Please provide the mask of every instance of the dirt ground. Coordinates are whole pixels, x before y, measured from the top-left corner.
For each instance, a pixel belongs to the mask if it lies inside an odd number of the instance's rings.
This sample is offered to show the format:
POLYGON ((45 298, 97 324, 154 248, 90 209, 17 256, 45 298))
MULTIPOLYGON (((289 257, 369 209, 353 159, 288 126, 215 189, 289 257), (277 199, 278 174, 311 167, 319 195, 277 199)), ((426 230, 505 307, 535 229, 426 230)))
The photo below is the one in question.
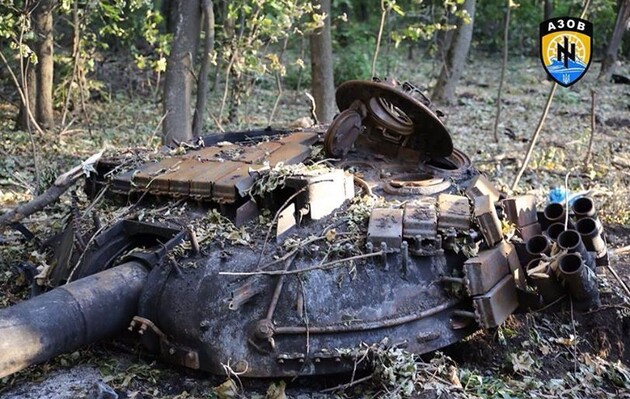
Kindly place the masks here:
MULTIPOLYGON (((567 309, 513 315, 502 327, 492 331, 480 331, 464 341, 419 359, 414 398, 493 397, 511 398, 520 397, 557 398, 630 397, 630 298, 619 281, 630 286, 630 252, 612 253, 610 266, 619 276, 619 280, 608 270, 601 270, 599 281, 602 307, 586 314, 567 309)), ((599 66, 596 62, 583 80, 570 89, 559 87, 529 166, 514 193, 534 193, 543 205, 550 189, 563 186, 569 171, 568 188, 572 193, 587 192, 596 200, 611 250, 630 245, 630 85, 595 82, 599 66), (592 90, 595 95, 596 133, 591 164, 583 166, 590 136, 592 90)), ((222 378, 167 365, 142 353, 139 347, 118 341, 100 343, 0 380, 0 398, 59 398, 94 397, 98 380, 115 389, 120 398, 139 398, 280 397, 278 391, 299 399, 326 397, 365 397, 382 389, 373 380, 331 393, 319 393, 325 389, 349 382, 350 376, 286 381, 286 390, 280 381, 236 381, 232 386, 222 378)), ((468 154, 478 168, 503 191, 508 192, 542 112, 550 87, 538 59, 512 58, 507 69, 498 144, 492 138, 499 75, 495 61, 478 52, 472 60, 459 87, 457 104, 441 108, 456 147, 468 154)), ((82 115, 68 128, 45 137, 35 137, 42 181, 51 182, 55 176, 102 148, 157 147, 159 140, 155 134, 161 116, 158 102, 112 94, 111 100, 90 105, 91 130, 82 115)), ((29 135, 11 130, 15 106, 0 99, 0 213, 33 196, 34 165, 29 135)), ((6 231, 0 235, 0 307, 10 306, 29 296, 16 266, 25 262, 45 263, 48 255, 39 251, 34 241, 26 243, 18 232, 6 231)), ((241 124, 223 126, 227 131, 265 126, 276 93, 259 88, 244 106, 241 124)), ((61 202, 30 218, 24 223, 40 240, 59 230, 69 209, 70 195, 64 195, 61 202)), ((424 90, 434 82, 435 65, 399 60, 390 75, 402 81, 409 80, 424 90)), ((308 101, 303 94, 286 90, 272 124, 280 127, 309 114, 308 101)), ((630 77, 630 64, 620 64, 616 72, 630 77)))

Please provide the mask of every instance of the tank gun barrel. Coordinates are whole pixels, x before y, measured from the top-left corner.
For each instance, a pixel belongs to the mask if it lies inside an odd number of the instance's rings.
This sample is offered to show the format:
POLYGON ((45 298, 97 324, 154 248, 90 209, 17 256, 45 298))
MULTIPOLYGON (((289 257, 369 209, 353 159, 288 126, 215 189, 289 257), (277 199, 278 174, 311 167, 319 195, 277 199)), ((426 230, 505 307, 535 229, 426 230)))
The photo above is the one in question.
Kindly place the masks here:
POLYGON ((60 354, 72 351, 120 332, 126 328, 137 311, 138 301, 149 271, 139 262, 129 262, 61 286, 34 298, 0 310, 0 378, 14 373, 31 365, 46 361, 60 354))

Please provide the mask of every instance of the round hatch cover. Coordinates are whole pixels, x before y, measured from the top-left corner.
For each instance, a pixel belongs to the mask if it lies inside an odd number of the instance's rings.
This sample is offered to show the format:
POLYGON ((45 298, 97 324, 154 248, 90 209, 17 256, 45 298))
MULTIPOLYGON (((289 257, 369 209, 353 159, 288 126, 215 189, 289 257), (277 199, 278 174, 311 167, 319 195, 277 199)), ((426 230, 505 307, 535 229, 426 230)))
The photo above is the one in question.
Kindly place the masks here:
POLYGON ((404 113, 413 123, 413 133, 408 146, 422 153, 429 158, 438 157, 447 157, 452 153, 453 149, 452 139, 447 129, 434 112, 418 100, 389 84, 369 81, 355 80, 345 82, 336 89, 336 102, 341 112, 347 109, 357 100, 368 105, 371 99, 376 98, 384 100, 404 113))

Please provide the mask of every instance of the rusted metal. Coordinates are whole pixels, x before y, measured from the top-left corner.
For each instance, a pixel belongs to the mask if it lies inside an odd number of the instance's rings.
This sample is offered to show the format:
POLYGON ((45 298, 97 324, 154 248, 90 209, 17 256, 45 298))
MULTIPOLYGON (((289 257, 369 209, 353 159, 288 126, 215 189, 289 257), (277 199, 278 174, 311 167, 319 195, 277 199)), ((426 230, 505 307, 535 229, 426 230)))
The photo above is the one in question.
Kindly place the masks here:
POLYGON ((502 252, 505 256, 507 260, 508 265, 516 286, 518 289, 523 291, 527 289, 526 272, 518 256, 515 246, 511 243, 505 241, 501 241, 497 246, 502 252))
POLYGON ((532 270, 537 268, 541 265, 542 259, 540 258, 535 258, 529 262, 527 266, 528 278, 541 296, 545 304, 550 304, 555 302, 562 297, 564 293, 549 263, 541 270, 536 273, 531 273, 532 270))
POLYGON ((296 211, 295 202, 288 205, 279 213, 276 228, 276 237, 280 238, 286 233, 290 231, 297 225, 296 215, 296 211))
POLYGON ((498 217, 490 195, 484 195, 482 196, 478 196, 474 198, 474 212, 475 218, 485 239, 487 245, 491 247, 503 240, 503 235, 501 223, 498 217))
POLYGON ((583 259, 578 252, 574 253, 569 253, 561 255, 558 260, 558 270, 560 275, 565 282, 569 293, 575 300, 584 302, 589 306, 596 305, 599 301, 599 296, 595 274, 591 268, 586 265, 583 259))
MULTIPOLYGON (((412 140, 406 145, 422 153, 437 157, 445 157, 450 155, 453 150, 452 140, 446 128, 436 115, 426 105, 395 87, 385 83, 361 81, 348 81, 339 86, 336 92, 337 105, 341 111, 348 109, 357 100, 364 104, 369 104, 372 99, 385 103, 387 107, 394 107, 399 110, 398 114, 405 116, 391 119, 409 121, 413 127, 412 140)), ((406 131, 394 131, 399 135, 405 135, 406 131)), ((400 125, 407 125, 403 121, 400 125)))
POLYGON ((293 188, 297 191, 305 188, 303 195, 297 198, 299 209, 307 207, 310 219, 315 220, 319 220, 327 216, 333 211, 343 204, 345 201, 354 197, 354 186, 351 175, 346 173, 342 170, 337 169, 332 171, 323 173, 314 171, 310 173, 305 172, 304 174, 293 176, 287 179, 286 185, 293 188))
POLYGON ((271 167, 275 166, 279 163, 282 163, 286 165, 290 165, 299 163, 304 161, 310 154, 310 147, 301 144, 293 143, 289 143, 284 145, 280 148, 272 153, 269 157, 265 159, 265 162, 268 162, 271 167))
POLYGON ((351 109, 347 109, 337 115, 327 132, 324 145, 327 153, 334 157, 344 157, 352 147, 357 138, 362 132, 364 128, 362 124, 362 117, 359 112, 351 109))
POLYGON ((576 224, 576 228, 580 235, 587 250, 595 252, 595 257, 596 265, 603 266, 608 264, 607 247, 606 243, 601 234, 596 220, 590 217, 585 217, 578 220, 576 224))
POLYGON ((431 197, 425 197, 413 202, 410 202, 405 205, 403 217, 403 236, 410 238, 420 237, 420 239, 433 238, 437 236, 437 211, 435 198, 431 197))
POLYGON ((138 171, 134 171, 132 175, 122 177, 125 180, 130 179, 131 186, 135 189, 142 190, 151 190, 157 192, 168 192, 168 180, 164 181, 163 179, 157 182, 158 178, 171 173, 177 170, 177 166, 182 163, 182 160, 174 158, 165 158, 158 162, 145 167, 138 171))
POLYGON ((463 268, 465 275, 464 281, 469 295, 473 296, 483 294, 487 292, 506 275, 511 273, 508 264, 507 256, 500 246, 491 249, 482 251, 476 256, 464 262, 463 268))
POLYGON ((516 228, 516 235, 526 242, 533 237, 542 233, 541 226, 539 223, 533 223, 529 225, 521 226, 516 228))
POLYGON ((568 253, 579 253, 588 266, 593 269, 595 267, 592 261, 591 257, 587 251, 585 246, 581 239, 580 234, 575 230, 565 230, 558 236, 557 243, 560 249, 565 251, 568 253))
POLYGON ((485 328, 492 328, 500 325, 518 308, 518 298, 514 281, 511 275, 507 275, 497 283, 491 290, 480 296, 473 297, 473 303, 477 317, 478 323, 485 328))
POLYGON ((549 226, 546 231, 547 236, 554 242, 557 241, 558 238, 562 232, 566 230, 565 227, 564 223, 554 223, 550 225, 549 226))
POLYGON ((293 132, 292 134, 286 135, 279 140, 280 143, 287 145, 292 144, 296 144, 304 146, 310 146, 314 144, 319 140, 319 136, 318 132, 293 132))
POLYGON ((476 197, 489 196, 490 200, 493 204, 500 200, 500 193, 492 183, 483 175, 476 175, 472 180, 469 186, 466 190, 466 193, 469 198, 474 201, 476 197))
POLYGON ((246 223, 253 219, 259 214, 258 209, 256 202, 252 200, 249 200, 237 208, 235 216, 234 223, 236 227, 240 227, 246 223))
POLYGON ((507 218, 515 225, 518 227, 523 227, 538 223, 538 219, 536 209, 536 198, 532 195, 524 195, 505 199, 502 201, 507 218))
POLYGON ((555 223, 560 222, 564 223, 566 212, 564 205, 560 203, 550 203, 545 207, 543 212, 546 219, 551 224, 555 223))
POLYGON ((542 253, 548 256, 551 254, 551 244, 546 236, 542 235, 536 235, 528 240, 526 244, 526 249, 528 253, 533 257, 531 258, 540 258, 542 253))
POLYGON ((472 216, 470 203, 468 198, 464 196, 448 194, 440 194, 437 199, 438 213, 438 229, 445 230, 449 228, 468 230, 471 225, 471 220, 472 216))
POLYGON ((575 216, 578 220, 586 217, 593 218, 596 214, 595 206, 593 200, 588 197, 578 197, 574 202, 572 206, 573 211, 575 216))
POLYGON ((375 248, 381 248, 383 241, 389 248, 398 249, 402 243, 403 223, 403 209, 394 209, 376 208, 372 210, 368 227, 367 240, 373 244, 375 248))
POLYGON ((254 181, 249 172, 252 165, 261 165, 266 163, 273 167, 280 162, 289 165, 304 161, 311 154, 308 146, 318 140, 318 133, 297 133, 271 142, 263 142, 253 146, 242 146, 230 144, 191 151, 181 158, 171 157, 143 167, 132 173, 123 174, 115 178, 113 184, 116 191, 125 194, 137 191, 147 191, 153 194, 189 197, 222 203, 233 203, 244 197, 254 181))

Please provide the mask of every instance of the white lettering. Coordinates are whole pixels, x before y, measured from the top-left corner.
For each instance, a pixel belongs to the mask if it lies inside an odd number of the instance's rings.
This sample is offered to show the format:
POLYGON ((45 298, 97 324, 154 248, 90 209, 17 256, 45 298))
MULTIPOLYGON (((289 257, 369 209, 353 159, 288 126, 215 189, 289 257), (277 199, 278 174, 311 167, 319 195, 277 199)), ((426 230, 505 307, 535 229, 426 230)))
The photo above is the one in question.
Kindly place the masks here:
POLYGON ((578 22, 577 26, 577 30, 582 31, 586 30, 585 29, 585 25, 584 22, 578 22))
POLYGON ((549 22, 548 27, 548 31, 552 31, 556 29, 555 25, 551 22, 549 22))
POLYGON ((564 20, 560 19, 558 22, 558 26, 560 29, 564 28, 564 20))
POLYGON ((573 29, 575 26, 575 21, 571 19, 570 18, 567 22, 567 26, 569 29, 573 29))

